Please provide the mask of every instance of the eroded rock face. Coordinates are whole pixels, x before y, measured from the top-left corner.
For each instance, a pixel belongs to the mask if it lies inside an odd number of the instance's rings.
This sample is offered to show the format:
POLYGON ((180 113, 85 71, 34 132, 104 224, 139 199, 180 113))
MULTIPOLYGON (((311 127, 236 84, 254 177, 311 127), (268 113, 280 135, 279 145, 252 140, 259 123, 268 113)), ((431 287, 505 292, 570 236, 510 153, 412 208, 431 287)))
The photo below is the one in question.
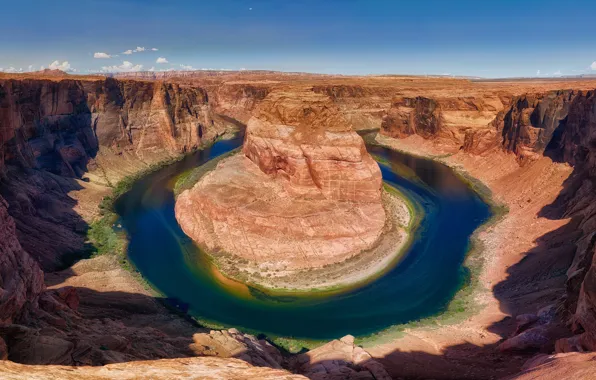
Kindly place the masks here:
POLYGON ((522 373, 508 378, 510 380, 524 380, 543 379, 547 380, 568 379, 587 380, 594 379, 596 354, 592 353, 588 354, 572 353, 567 354, 547 355, 541 355, 528 361, 524 366, 522 373))
POLYGON ((399 99, 393 103, 386 116, 383 118, 382 129, 385 134, 391 137, 402 138, 410 135, 417 134, 427 139, 437 135, 441 130, 443 121, 442 118, 441 106, 438 102, 432 99, 424 97, 417 97, 415 98, 405 98, 399 99))
POLYGON ((178 85, 150 82, 121 81, 107 79, 103 81, 77 80, 0 80, 0 162, 16 162, 27 167, 44 169, 63 176, 82 176, 101 147, 120 153, 129 152, 142 159, 151 161, 154 156, 164 157, 197 147, 201 142, 217 136, 217 128, 209 107, 207 93, 199 88, 183 88, 178 85))
POLYGON ((261 103, 259 110, 249 122, 243 151, 248 158, 257 165, 264 173, 285 179, 284 185, 290 193, 300 195, 305 194, 320 195, 329 200, 368 202, 379 200, 382 179, 378 166, 367 152, 363 141, 354 131, 339 111, 326 96, 306 92, 300 95, 279 93, 272 94, 261 103))
MULTIPOLYGON (((0 324, 11 323, 21 315, 26 307, 36 307, 39 295, 44 290, 43 275, 37 263, 23 250, 17 239, 14 222, 8 213, 6 201, 0 195, 0 324)), ((0 341, 1 346, 5 342, 0 341)), ((0 347, 0 352, 4 351, 0 347)))
POLYGON ((261 104, 259 110, 249 122, 243 152, 220 163, 216 169, 202 178, 194 188, 181 194, 176 203, 176 215, 181 226, 189 236, 212 251, 221 250, 278 270, 291 270, 317 267, 342 261, 372 246, 380 235, 385 222, 385 214, 381 201, 381 174, 377 164, 366 151, 363 141, 352 129, 326 96, 305 92, 299 96, 277 93, 271 94, 261 104))
MULTIPOLYGON (((596 128, 596 97, 594 91, 573 91, 569 90, 525 95, 514 98, 509 107, 502 111, 491 124, 494 132, 477 131, 470 136, 469 152, 479 147, 474 141, 483 141, 489 146, 491 137, 502 149, 516 154, 521 163, 546 155, 557 161, 568 163, 574 167, 574 173, 567 181, 556 202, 542 211, 553 218, 572 218, 567 238, 575 244, 574 258, 568 270, 564 308, 568 314, 567 323, 578 336, 560 339, 557 343, 557 351, 573 351, 596 350, 596 263, 594 259, 596 222, 596 197, 594 193, 594 183, 596 172, 596 146, 593 141, 596 128)), ((529 345, 540 345, 539 340, 550 346, 554 343, 552 329, 545 330, 544 326, 539 326, 507 341, 504 348, 524 346, 529 341, 536 340, 529 345)))
POLYGON ((85 224, 72 209, 75 203, 67 194, 82 187, 73 179, 89 175, 107 185, 114 185, 120 178, 141 170, 151 164, 197 147, 202 143, 211 141, 226 130, 226 122, 212 113, 205 90, 158 82, 119 81, 114 79, 96 80, 0 80, 0 173, 4 177, 0 192, 9 204, 8 210, 16 222, 18 238, 22 246, 48 271, 60 269, 68 264, 68 258, 84 250, 84 236, 85 224))
POLYGON ((566 120, 572 101, 579 93, 570 90, 551 92, 544 94, 530 94, 515 98, 510 107, 499 113, 494 121, 493 125, 501 135, 501 144, 503 148, 516 154, 522 158, 543 154, 549 145, 558 139, 560 134, 565 127, 566 120))

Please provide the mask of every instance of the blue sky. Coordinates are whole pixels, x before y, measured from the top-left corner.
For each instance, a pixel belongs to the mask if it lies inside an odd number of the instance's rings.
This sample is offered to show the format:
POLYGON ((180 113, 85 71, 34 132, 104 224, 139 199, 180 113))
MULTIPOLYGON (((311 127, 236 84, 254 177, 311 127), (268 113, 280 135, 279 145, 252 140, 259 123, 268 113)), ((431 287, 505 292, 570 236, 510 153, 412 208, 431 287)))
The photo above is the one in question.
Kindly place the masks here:
POLYGON ((54 67, 79 72, 186 69, 262 69, 351 74, 443 74, 491 77, 532 76, 572 75, 582 73, 596 73, 591 67, 596 58, 596 1, 537 1, 479 0, 475 1, 327 0, 86 0, 22 0, 16 1, 0 0, 3 17, 0 26, 0 67, 5 71, 54 67))

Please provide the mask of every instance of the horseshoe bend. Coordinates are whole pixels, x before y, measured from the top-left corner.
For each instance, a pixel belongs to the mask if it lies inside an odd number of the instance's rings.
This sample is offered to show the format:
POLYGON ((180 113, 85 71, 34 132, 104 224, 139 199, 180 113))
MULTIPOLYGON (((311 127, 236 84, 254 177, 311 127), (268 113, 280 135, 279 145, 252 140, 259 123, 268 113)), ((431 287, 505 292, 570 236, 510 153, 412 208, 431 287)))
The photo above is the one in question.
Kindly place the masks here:
POLYGON ((179 196, 176 205, 176 216, 185 232, 208 251, 220 251, 237 256, 241 261, 234 259, 219 260, 219 266, 226 272, 244 272, 248 282, 288 288, 322 288, 366 279, 367 272, 361 262, 357 266, 346 264, 346 260, 361 255, 369 255, 367 265, 373 270, 381 270, 383 261, 399 252, 407 237, 405 230, 410 218, 408 208, 399 198, 382 191, 381 173, 377 164, 367 152, 362 139, 354 130, 328 96, 311 92, 297 93, 273 92, 266 97, 248 123, 242 152, 220 162, 213 171, 203 176, 196 185, 179 196), (299 275, 318 268, 320 278, 299 275))

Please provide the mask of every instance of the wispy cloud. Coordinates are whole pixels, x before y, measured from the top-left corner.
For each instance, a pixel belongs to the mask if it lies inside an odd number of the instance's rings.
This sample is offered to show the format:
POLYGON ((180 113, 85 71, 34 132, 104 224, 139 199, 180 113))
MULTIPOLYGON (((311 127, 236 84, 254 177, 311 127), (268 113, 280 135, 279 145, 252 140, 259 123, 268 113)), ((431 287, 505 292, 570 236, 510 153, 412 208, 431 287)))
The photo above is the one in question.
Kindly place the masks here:
POLYGON ((21 68, 18 69, 14 67, 10 67, 5 69, 4 68, 0 68, 0 72, 12 73, 16 73, 21 72, 24 70, 21 68))
POLYGON ((170 62, 164 57, 159 57, 158 59, 157 57, 156 63, 161 64, 166 64, 170 62))
POLYGON ((182 70, 194 70, 196 69, 192 67, 194 66, 189 65, 185 65, 181 64, 179 65, 182 70))
POLYGON ((113 57, 111 55, 104 52, 95 52, 94 54, 94 58, 99 59, 108 59, 113 57))
MULTIPOLYGON (((122 54, 127 55, 131 55, 135 53, 138 53, 147 51, 148 49, 144 47, 138 46, 134 49, 129 49, 121 53, 122 54)), ((158 49, 156 48, 152 48, 149 50, 154 51, 158 51, 158 49)))
POLYGON ((123 61, 122 65, 103 66, 101 70, 103 72, 131 72, 140 71, 143 69, 143 65, 139 64, 134 64, 129 61, 123 61))
POLYGON ((54 70, 60 70, 66 72, 74 72, 77 70, 73 68, 72 67, 67 60, 62 62, 55 60, 54 62, 50 63, 49 68, 49 69, 54 70))
POLYGON ((590 66, 590 67, 592 70, 596 70, 596 61, 594 61, 590 66))

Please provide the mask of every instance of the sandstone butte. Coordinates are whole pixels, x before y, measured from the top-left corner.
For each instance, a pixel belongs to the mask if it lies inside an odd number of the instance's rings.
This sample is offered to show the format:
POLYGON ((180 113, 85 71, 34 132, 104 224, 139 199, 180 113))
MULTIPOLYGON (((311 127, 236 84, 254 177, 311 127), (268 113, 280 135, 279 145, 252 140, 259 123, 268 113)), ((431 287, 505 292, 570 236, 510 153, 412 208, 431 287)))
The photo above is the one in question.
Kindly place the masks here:
MULTIPOLYGON (((148 377, 159 378, 253 378, 368 379, 397 378, 482 379, 506 378, 533 379, 593 379, 596 344, 596 262, 594 258, 595 204, 593 187, 595 168, 593 136, 595 132, 596 80, 495 81, 387 76, 383 77, 348 77, 249 71, 239 72, 134 73, 134 78, 68 76, 58 72, 0 75, 0 359, 0 379, 51 378, 111 379, 148 377), (85 247, 85 227, 99 216, 99 202, 119 180, 163 159, 193 150, 241 124, 263 126, 293 114, 261 115, 261 106, 283 93, 306 99, 327 96, 345 120, 356 129, 378 130, 377 142, 417 154, 436 157, 482 181, 510 212, 478 236, 484 244, 485 265, 477 276, 482 288, 474 294, 480 308, 462 321, 432 329, 409 328, 402 335, 361 349, 348 336, 299 355, 282 356, 270 343, 235 330, 209 331, 169 312, 110 254, 72 263, 71 256, 85 247)), ((308 195, 303 176, 289 177, 276 183, 293 198, 308 195)), ((265 159, 269 156, 258 150, 244 160, 259 176, 280 164, 265 159)), ((278 133, 266 130, 253 134, 255 144, 278 133)))
MULTIPOLYGON (((286 276, 290 273, 336 264, 377 246, 386 225, 386 215, 381 198, 382 179, 379 167, 366 150, 363 140, 354 130, 328 96, 311 92, 296 93, 272 92, 261 103, 248 123, 242 152, 220 162, 216 169, 202 177, 196 185, 179 196, 176 205, 176 216, 184 231, 209 252, 225 252, 255 263, 258 273, 270 272, 275 276, 286 276)), ((320 282, 312 279, 307 286, 320 288, 320 282)), ((400 239, 396 240, 393 253, 399 252, 400 239)), ((345 281, 351 271, 345 271, 345 275, 337 281, 345 281)), ((300 281, 296 280, 288 287, 299 286, 300 281)))

